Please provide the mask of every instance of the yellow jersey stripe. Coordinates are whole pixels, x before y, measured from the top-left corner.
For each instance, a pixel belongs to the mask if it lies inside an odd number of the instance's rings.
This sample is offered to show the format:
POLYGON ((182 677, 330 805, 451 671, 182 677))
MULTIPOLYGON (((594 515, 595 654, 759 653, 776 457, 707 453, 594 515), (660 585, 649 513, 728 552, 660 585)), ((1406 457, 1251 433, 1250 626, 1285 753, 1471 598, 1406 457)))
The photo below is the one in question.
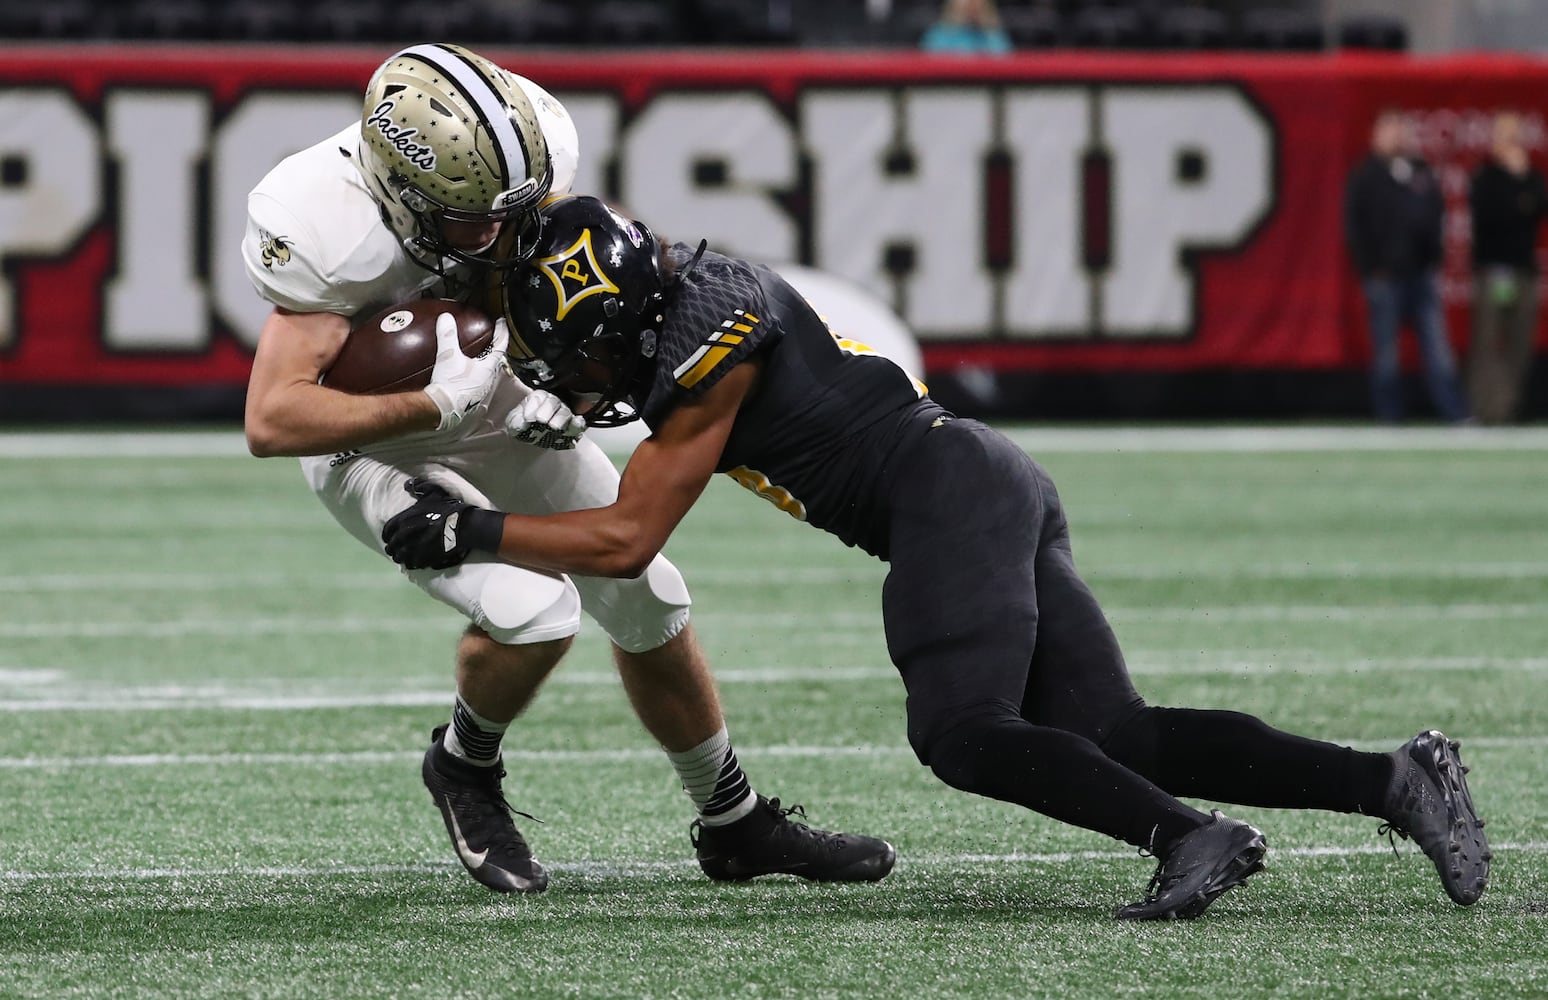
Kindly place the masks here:
POLYGON ((696 363, 685 373, 678 375, 677 381, 683 388, 691 388, 711 372, 732 351, 731 347, 717 344, 700 349, 703 353, 696 363))
POLYGON ((709 349, 709 344, 702 345, 672 372, 674 379, 681 379, 705 354, 709 349))

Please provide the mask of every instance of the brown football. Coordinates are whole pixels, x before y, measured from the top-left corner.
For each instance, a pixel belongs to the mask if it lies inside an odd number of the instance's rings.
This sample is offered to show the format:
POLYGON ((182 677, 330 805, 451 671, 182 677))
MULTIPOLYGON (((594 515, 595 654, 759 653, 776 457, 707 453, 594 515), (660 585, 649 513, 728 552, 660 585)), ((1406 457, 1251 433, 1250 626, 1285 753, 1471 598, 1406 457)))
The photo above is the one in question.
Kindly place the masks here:
POLYGON ((456 320, 462 352, 475 358, 489 346, 493 338, 494 322, 479 309, 448 299, 420 299, 395 305, 355 322, 337 358, 320 379, 321 384, 353 394, 381 394, 422 389, 428 385, 435 361, 436 347, 435 325, 438 315, 449 311, 456 320))

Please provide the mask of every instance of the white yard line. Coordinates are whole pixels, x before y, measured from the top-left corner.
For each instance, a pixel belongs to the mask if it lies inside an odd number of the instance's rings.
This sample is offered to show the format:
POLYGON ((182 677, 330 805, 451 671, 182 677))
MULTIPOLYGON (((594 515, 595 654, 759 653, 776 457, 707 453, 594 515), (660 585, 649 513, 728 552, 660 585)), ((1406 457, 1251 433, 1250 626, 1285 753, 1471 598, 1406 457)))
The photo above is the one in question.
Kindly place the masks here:
POLYGON ((1541 617, 1548 613, 1548 603, 1462 603, 1454 604, 1404 603, 1392 605, 1291 605, 1283 604, 1241 605, 1189 608, 1161 607, 1119 607, 1107 609, 1108 617, 1126 621, 1227 622, 1286 621, 1290 622, 1463 621, 1505 620, 1541 617))
POLYGON ((250 455, 242 433, 231 431, 110 432, 62 432, 0 432, 0 458, 16 459, 57 458, 206 458, 246 457, 250 455))
MULTIPOLYGON (((418 761, 423 757, 423 750, 186 754, 126 754, 68 757, 0 757, 0 770, 27 771, 84 768, 164 768, 210 766, 228 767, 321 766, 369 765, 418 761)), ((782 745, 737 747, 739 757, 746 759, 773 758, 886 758, 912 755, 912 750, 902 743, 894 745, 782 745)), ((502 753, 507 761, 571 763, 654 761, 661 758, 662 752, 653 748, 612 748, 581 750, 527 750, 507 746, 502 753)), ((1463 748, 1528 749, 1548 746, 1548 735, 1512 737, 1463 736, 1463 748)), ((1342 744, 1368 749, 1384 749, 1399 745, 1406 736, 1385 740, 1336 740, 1342 744)))
MULTIPOLYGON (((1000 429, 1016 443, 1031 452, 1189 452, 1514 451, 1548 451, 1548 428, 1387 428, 1363 426, 1238 427, 1222 426, 1191 428, 1141 426, 1127 427, 1063 428, 1006 425, 1000 429)), ((237 431, 107 432, 60 432, 0 432, 0 458, 235 458, 249 455, 243 436, 237 431)), ((617 454, 626 454, 628 449, 611 448, 617 454)))
MULTIPOLYGON (((0 882, 25 883, 89 880, 96 884, 109 880, 138 881, 195 879, 212 880, 259 878, 321 878, 354 875, 437 874, 460 870, 455 862, 424 862, 416 864, 392 865, 283 866, 238 867, 222 869, 167 867, 156 868, 84 869, 61 871, 0 871, 0 882)), ((898 869, 982 865, 1064 864, 1079 861, 1134 861, 1133 850, 1092 851, 986 854, 899 855, 898 869)), ((603 876, 667 870, 698 868, 692 859, 653 862, 632 860, 606 861, 550 862, 545 858, 544 866, 551 871, 603 876)), ((1384 843, 1353 846, 1322 846, 1271 849, 1271 858, 1343 858, 1390 853, 1391 848, 1384 843)), ((1492 844, 1493 851, 1537 854, 1548 852, 1548 841, 1523 841, 1492 844)))
MULTIPOLYGON (((925 856, 910 860, 912 864, 939 865, 990 863, 1063 863, 1081 860, 1131 859, 1136 855, 1131 851, 1099 851, 993 854, 972 854, 925 856)), ((1318 846, 1295 848, 1270 848, 1270 858, 1291 857, 1350 857, 1392 853, 1392 846, 1384 843, 1347 846, 1318 846)), ((1527 853, 1540 853, 1548 851, 1548 841, 1525 841, 1490 844, 1493 851, 1517 851, 1527 853)), ((904 859, 900 856, 900 865, 904 859)))
MULTIPOLYGON (((1351 563, 1347 562, 1186 566, 1171 562, 1163 564, 1124 564, 1090 567, 1085 574, 1091 579, 1112 581, 1325 580, 1401 579, 1406 580, 1523 580, 1548 578, 1548 562, 1351 563)), ((405 581, 385 565, 377 572, 320 574, 306 573, 125 573, 121 572, 20 574, 0 578, 0 593, 83 593, 97 591, 175 591, 335 589, 386 589, 406 587, 405 581)), ((705 567, 692 570, 690 583, 717 584, 879 586, 886 568, 878 564, 860 563, 848 568, 804 567, 763 567, 752 581, 744 568, 705 567)))
POLYGON ((0 712, 88 712, 197 710, 202 711, 288 711, 396 707, 424 707, 450 704, 451 691, 449 687, 442 691, 419 691, 385 692, 367 695, 288 695, 180 693, 138 693, 133 689, 115 689, 111 692, 95 692, 87 697, 24 698, 0 700, 0 712))
MULTIPOLYGON (((152 711, 277 711, 438 706, 448 704, 450 688, 338 692, 324 685, 296 691, 304 682, 289 678, 248 678, 240 685, 214 683, 121 685, 83 684, 61 669, 0 669, 0 691, 14 696, 0 699, 0 713, 152 711), (267 693, 283 689, 285 694, 267 693)), ((1342 676, 1374 673, 1457 672, 1498 672, 1534 674, 1548 672, 1548 657, 1404 657, 1335 659, 1291 650, 1271 657, 1180 653, 1174 655, 1136 654, 1130 657, 1130 672, 1136 676, 1208 677, 1213 676, 1342 676)), ((892 685, 898 681, 894 668, 884 665, 826 665, 731 669, 715 671, 721 684, 849 683, 892 685)), ((618 684, 615 673, 595 670, 560 670, 546 683, 551 686, 612 687, 618 684)))
POLYGON ((51 668, 0 667, 0 690, 22 687, 34 687, 69 683, 68 673, 61 669, 51 668))
POLYGON ((1195 428, 1142 427, 1052 428, 1017 426, 1000 428, 1005 435, 1034 456, 1041 452, 1242 452, 1489 451, 1548 450, 1548 429, 1532 427, 1500 428, 1390 428, 1363 426, 1249 427, 1218 426, 1195 428))
MULTIPOLYGON (((445 628, 453 621, 448 616, 335 616, 319 617, 278 615, 262 617, 219 618, 207 617, 154 621, 46 621, 0 622, 0 639, 79 638, 175 638, 196 636, 267 637, 282 635, 393 634, 445 628)), ((1108 606, 1107 617, 1117 621, 1196 623, 1275 622, 1440 622, 1514 620, 1548 616, 1548 602, 1522 603, 1409 603, 1379 606, 1255 604, 1189 608, 1144 606, 1108 606)), ((879 613, 872 608, 834 611, 740 612, 698 611, 697 620, 727 627, 749 626, 801 628, 809 633, 824 627, 880 629, 879 613)))
POLYGON ((1162 565, 1125 564, 1087 566, 1082 574, 1092 579, 1113 580, 1188 582, 1198 580, 1358 580, 1381 579, 1419 580, 1492 579, 1515 580, 1548 577, 1548 562, 1476 562, 1414 563, 1373 561, 1369 562, 1318 562, 1232 565, 1220 563, 1192 566, 1169 563, 1162 565))
POLYGON ((288 591, 302 587, 358 590, 363 588, 380 589, 404 586, 404 580, 385 570, 378 573, 332 574, 284 573, 90 573, 15 575, 0 579, 0 593, 69 593, 99 591, 156 591, 267 590, 288 591))
MULTIPOLYGON (((300 753, 155 754, 109 755, 90 757, 0 757, 0 770, 41 770, 83 767, 102 768, 122 768, 202 766, 312 766, 367 765, 421 760, 424 750, 300 753)), ((502 752, 505 760, 529 762, 624 762, 662 759, 662 750, 643 748, 581 750, 525 750, 506 747, 502 752)), ((765 757, 886 757, 911 752, 908 747, 844 746, 775 746, 771 747, 738 748, 739 755, 765 757)))
MULTIPOLYGON (((162 591, 261 590, 292 591, 298 589, 380 590, 411 587, 385 560, 381 569, 375 572, 320 574, 302 572, 280 573, 125 573, 121 572, 15 575, 0 578, 0 593, 70 593, 100 591, 162 591)), ((808 567, 774 569, 762 568, 752 582, 744 569, 714 567, 693 572, 694 580, 704 583, 749 583, 785 585, 879 585, 886 570, 878 564, 862 563, 851 569, 808 567)), ((1510 573, 1508 578, 1539 575, 1548 576, 1548 564, 1541 566, 1541 573, 1510 573)), ((1499 575, 1492 572, 1472 575, 1499 575)))
MULTIPOLYGON (((0 712, 130 711, 190 709, 209 710, 297 710, 408 707, 449 704, 451 688, 376 691, 365 693, 336 694, 325 688, 299 694, 294 689, 306 682, 293 679, 249 678, 246 685, 205 684, 81 685, 67 676, 50 678, 57 691, 40 697, 0 699, 0 712), (264 692, 283 688, 291 692, 284 695, 264 692)), ((831 666, 729 669, 716 672, 719 683, 897 682, 897 673, 891 666, 831 666)), ((617 674, 603 671, 561 670, 544 683, 550 686, 618 686, 617 674)), ((10 685, 0 684, 0 688, 35 690, 49 682, 24 681, 10 685)))
POLYGON ((1196 676, 1256 674, 1282 676, 1307 675, 1338 675, 1383 672, 1410 673, 1416 671, 1434 672, 1457 671, 1467 672, 1502 671, 1517 673, 1539 673, 1548 671, 1548 657, 1473 656, 1330 658, 1323 654, 1308 654, 1291 650, 1272 654, 1241 654, 1226 656, 1210 653, 1189 655, 1161 656, 1139 652, 1127 657, 1131 674, 1158 676, 1196 676))

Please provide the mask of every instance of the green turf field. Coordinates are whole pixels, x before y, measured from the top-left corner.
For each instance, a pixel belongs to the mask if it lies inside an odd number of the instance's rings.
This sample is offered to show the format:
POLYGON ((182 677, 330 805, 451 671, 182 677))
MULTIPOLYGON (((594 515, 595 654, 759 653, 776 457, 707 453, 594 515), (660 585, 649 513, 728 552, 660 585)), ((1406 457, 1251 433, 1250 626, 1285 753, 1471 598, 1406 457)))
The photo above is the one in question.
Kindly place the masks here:
POLYGON ((509 798, 544 822, 522 826, 554 877, 546 895, 510 899, 487 893, 458 867, 417 771, 429 728, 448 717, 450 654, 460 622, 335 527, 305 489, 294 461, 246 458, 235 435, 0 437, 0 553, 0 997, 252 996, 257 997, 1545 997, 1548 986, 1548 432, 1022 432, 1016 436, 1054 472, 1071 514, 1077 558, 1113 618, 1142 692, 1154 703, 1244 709, 1292 730, 1384 750, 1431 725, 1461 739, 1496 852, 1493 884, 1476 908, 1456 909, 1411 843, 1396 858, 1370 818, 1236 808, 1268 834, 1270 869, 1190 924, 1120 925, 1110 913, 1141 894, 1153 866, 1120 843, 945 788, 915 762, 903 736, 902 693, 880 641, 880 567, 725 482, 714 484, 668 549, 695 588, 695 620, 718 672, 734 738, 755 786, 806 807, 813 822, 889 836, 901 860, 880 885, 829 887, 776 878, 734 887, 709 884, 690 861, 688 799, 629 711, 593 628, 506 742, 509 798))

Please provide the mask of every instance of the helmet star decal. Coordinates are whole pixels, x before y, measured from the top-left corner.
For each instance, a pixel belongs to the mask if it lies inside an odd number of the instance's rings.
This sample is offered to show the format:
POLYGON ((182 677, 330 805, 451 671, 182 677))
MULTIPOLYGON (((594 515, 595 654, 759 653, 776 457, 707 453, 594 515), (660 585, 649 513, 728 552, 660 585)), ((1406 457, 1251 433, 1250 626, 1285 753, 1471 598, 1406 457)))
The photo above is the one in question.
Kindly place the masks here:
POLYGON ((548 277, 556 292, 558 304, 554 319, 563 320, 568 312, 580 301, 594 294, 618 294, 620 290, 599 264, 591 244, 592 232, 588 227, 569 248, 559 254, 539 259, 534 262, 539 271, 548 277))

